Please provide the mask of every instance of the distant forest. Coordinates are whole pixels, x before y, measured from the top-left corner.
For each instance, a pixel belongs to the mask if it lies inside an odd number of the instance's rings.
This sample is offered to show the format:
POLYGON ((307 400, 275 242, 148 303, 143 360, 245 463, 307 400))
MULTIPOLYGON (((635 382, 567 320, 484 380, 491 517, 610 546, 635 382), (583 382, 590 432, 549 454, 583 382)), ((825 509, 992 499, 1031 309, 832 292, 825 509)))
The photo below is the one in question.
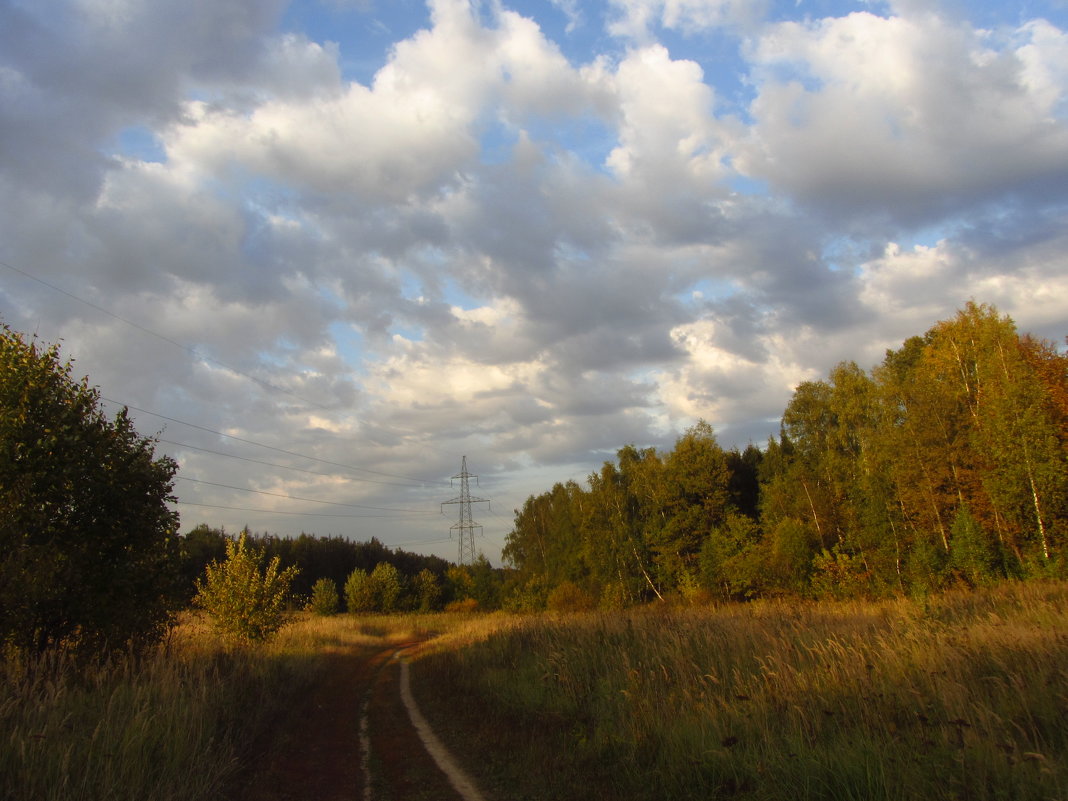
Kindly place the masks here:
MULTIPOLYGON (((356 542, 340 537, 322 537, 303 533, 295 538, 253 533, 245 529, 249 546, 268 560, 278 556, 282 568, 294 566, 300 570, 292 584, 293 594, 307 600, 315 582, 321 578, 331 578, 340 589, 353 570, 360 569, 369 573, 380 563, 392 564, 403 576, 412 577, 426 569, 440 579, 444 578, 451 563, 439 557, 417 554, 398 549, 390 549, 375 538, 365 542, 356 542)), ((195 579, 203 576, 207 564, 225 559, 227 539, 236 540, 237 535, 201 523, 181 537, 181 582, 188 596, 192 597, 195 579)))
POLYGON ((815 597, 873 597, 930 592, 955 584, 974 586, 1005 579, 1068 575, 1068 357, 1050 342, 1019 334, 1012 320, 988 305, 972 303, 922 335, 909 338, 868 373, 850 361, 836 366, 824 380, 800 383, 783 413, 780 432, 761 447, 723 450, 707 422, 693 426, 666 452, 626 445, 582 486, 572 480, 531 498, 518 511, 503 554, 512 571, 507 597, 517 609, 582 604, 615 607, 662 597, 741 599, 788 594, 815 597))

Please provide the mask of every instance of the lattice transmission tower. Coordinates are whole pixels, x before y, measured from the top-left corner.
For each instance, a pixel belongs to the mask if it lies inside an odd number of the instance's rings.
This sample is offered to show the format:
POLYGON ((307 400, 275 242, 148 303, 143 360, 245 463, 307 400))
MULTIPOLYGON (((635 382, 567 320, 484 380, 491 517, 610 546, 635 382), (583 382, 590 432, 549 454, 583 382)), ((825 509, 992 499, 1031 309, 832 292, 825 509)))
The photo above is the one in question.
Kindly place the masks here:
POLYGON ((462 468, 460 473, 451 477, 454 481, 458 479, 460 483, 460 496, 441 503, 442 507, 448 504, 460 504, 459 521, 450 527, 450 538, 452 531, 459 531, 459 564, 474 564, 476 557, 474 539, 474 529, 482 530, 482 526, 474 522, 472 518, 471 505, 475 503, 490 503, 489 499, 477 498, 472 498, 470 494, 469 481, 472 477, 478 486, 477 476, 467 473, 466 456, 462 456, 462 468))

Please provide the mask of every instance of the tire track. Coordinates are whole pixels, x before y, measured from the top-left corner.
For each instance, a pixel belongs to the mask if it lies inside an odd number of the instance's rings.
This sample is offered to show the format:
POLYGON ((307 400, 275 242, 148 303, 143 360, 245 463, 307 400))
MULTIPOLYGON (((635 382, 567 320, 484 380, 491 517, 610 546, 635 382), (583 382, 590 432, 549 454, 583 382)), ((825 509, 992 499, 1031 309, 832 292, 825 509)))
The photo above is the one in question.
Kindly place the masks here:
POLYGON ((474 782, 462 769, 448 750, 436 735, 419 710, 411 691, 409 664, 408 660, 400 659, 400 692, 402 700, 408 712, 410 719, 427 751, 448 779, 449 782, 465 801, 485 801, 474 782))

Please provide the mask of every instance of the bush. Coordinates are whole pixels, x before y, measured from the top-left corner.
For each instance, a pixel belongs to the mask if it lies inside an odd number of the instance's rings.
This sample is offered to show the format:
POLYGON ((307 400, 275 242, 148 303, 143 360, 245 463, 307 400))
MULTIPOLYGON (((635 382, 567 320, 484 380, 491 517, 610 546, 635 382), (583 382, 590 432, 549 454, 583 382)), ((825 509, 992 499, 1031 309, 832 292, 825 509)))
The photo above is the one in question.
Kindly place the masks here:
POLYGON ((576 612, 592 610, 596 605, 596 601, 591 594, 572 582, 566 581, 556 587, 549 593, 546 605, 548 610, 556 612, 576 612))
POLYGON ((99 390, 72 378, 71 363, 61 364, 57 345, 45 349, 0 325, 0 641, 41 653, 52 645, 73 646, 88 654, 156 640, 164 631, 180 601, 177 582, 177 514, 168 508, 177 465, 167 457, 154 459, 155 440, 139 436, 124 409, 111 420, 101 411, 99 390))
POLYGON ((478 602, 472 598, 463 598, 465 599, 452 601, 446 604, 444 611, 452 613, 474 613, 478 608, 478 602))
POLYGON ((374 590, 368 573, 360 568, 356 568, 348 577, 345 583, 344 590, 348 612, 356 614, 374 611, 376 607, 376 600, 374 590))
POLYGON ((373 590, 376 603, 375 607, 378 611, 390 612, 395 609, 403 587, 400 573, 395 566, 387 562, 380 562, 374 569, 370 576, 370 580, 373 590))
POLYGON ((307 608, 314 614, 320 616, 330 616, 335 614, 339 611, 340 600, 336 583, 330 578, 319 578, 313 586, 310 601, 307 608))
POLYGON ((425 567, 412 579, 412 591, 418 612, 428 612, 439 608, 442 595, 442 587, 436 575, 425 567))
POLYGON ((247 543, 247 532, 242 532, 238 541, 228 541, 226 547, 226 561, 211 563, 206 569, 205 577, 197 581, 196 604, 208 612, 218 630, 229 639, 241 641, 258 641, 267 639, 284 624, 283 615, 291 583, 298 571, 294 566, 281 571, 279 556, 266 563, 263 554, 251 549, 247 543))

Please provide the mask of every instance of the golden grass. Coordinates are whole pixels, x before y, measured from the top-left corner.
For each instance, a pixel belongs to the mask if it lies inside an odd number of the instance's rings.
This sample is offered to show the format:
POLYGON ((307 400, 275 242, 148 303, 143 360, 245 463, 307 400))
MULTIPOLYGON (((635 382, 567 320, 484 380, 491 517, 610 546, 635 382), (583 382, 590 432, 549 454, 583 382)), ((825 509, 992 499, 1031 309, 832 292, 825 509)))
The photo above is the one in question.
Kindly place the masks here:
POLYGON ((0 799, 7 801, 85 801, 89 799, 144 801, 189 801, 218 798, 237 771, 256 758, 248 748, 271 722, 278 721, 294 698, 314 681, 325 653, 339 649, 405 641, 442 623, 426 618, 400 616, 365 618, 342 616, 323 618, 300 614, 270 642, 254 647, 234 648, 219 640, 201 618, 188 614, 155 651, 139 658, 117 658, 103 666, 76 669, 56 653, 28 661, 10 653, 0 665, 0 799))
POLYGON ((453 737, 500 744, 478 754, 468 767, 502 786, 525 786, 529 797, 705 798, 734 795, 756 798, 1068 798, 1068 584, 1008 585, 982 593, 945 595, 922 606, 905 600, 876 603, 769 602, 713 608, 647 608, 623 614, 488 620, 501 630, 481 633, 464 647, 432 654, 418 665, 415 690, 435 724, 454 729, 453 737), (492 763, 502 747, 512 765, 492 763), (530 774, 548 785, 529 787, 530 774), (553 763, 551 776, 538 767, 553 763))

